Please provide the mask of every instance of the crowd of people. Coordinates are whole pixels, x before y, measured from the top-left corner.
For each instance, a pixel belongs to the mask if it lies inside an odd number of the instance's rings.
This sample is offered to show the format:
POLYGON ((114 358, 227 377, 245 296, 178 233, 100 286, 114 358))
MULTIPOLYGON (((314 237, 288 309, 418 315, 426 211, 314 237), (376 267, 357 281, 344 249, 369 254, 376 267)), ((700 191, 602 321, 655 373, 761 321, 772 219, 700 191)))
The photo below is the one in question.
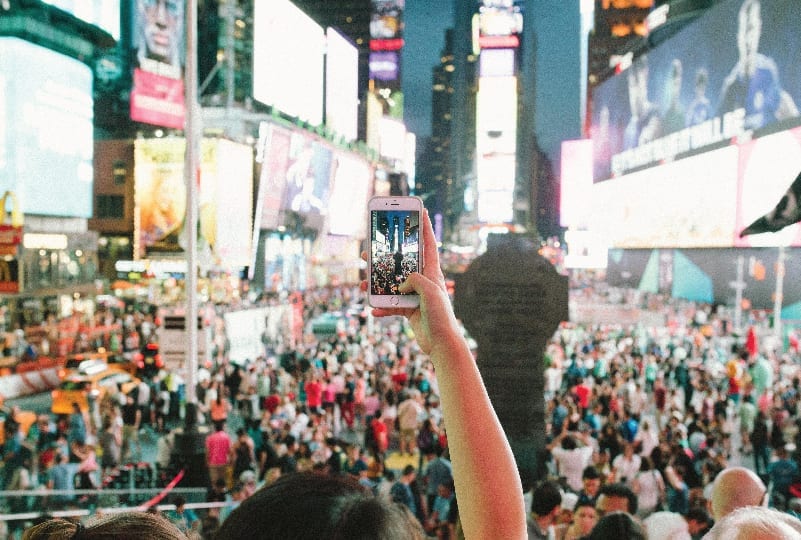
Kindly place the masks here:
MULTIPOLYGON (((755 311, 746 322, 748 335, 736 335, 727 314, 712 307, 631 292, 600 292, 588 296, 586 286, 572 300, 640 307, 662 315, 663 325, 563 323, 546 347, 544 368, 546 416, 542 482, 517 489, 527 497, 528 538, 667 538, 666 531, 679 531, 677 538, 720 538, 725 516, 745 505, 771 524, 801 531, 801 484, 799 480, 799 348, 792 333, 786 348, 758 338, 770 333, 765 320, 755 311)), ((258 488, 275 486, 276 493, 305 489, 303 485, 337 477, 331 493, 360 489, 386 503, 398 503, 420 528, 420 537, 457 538, 459 523, 477 531, 471 492, 489 481, 465 440, 486 435, 455 413, 457 377, 437 357, 447 354, 415 319, 382 315, 408 315, 408 311, 383 310, 370 317, 365 308, 338 334, 316 338, 308 327, 300 344, 280 337, 264 340, 264 354, 239 365, 228 360, 224 341, 215 349, 213 362, 198 373, 198 421, 206 427, 207 503, 225 503, 194 514, 179 498, 168 517, 182 530, 210 538, 231 521, 227 538, 237 538, 250 524, 235 508, 252 499, 270 501, 258 488)), ((156 465, 161 486, 175 475, 175 427, 182 419, 168 407, 155 415, 156 396, 180 395, 180 380, 162 373, 128 394, 112 395, 101 405, 100 424, 80 410, 57 420, 44 414, 24 438, 11 432, 4 447, 5 489, 23 489, 37 470, 38 484, 58 489, 79 485, 65 471, 83 475, 81 487, 99 487, 113 466, 138 457, 138 435, 144 427, 159 432, 156 465), (9 440, 33 451, 12 452, 9 440)), ((306 291, 304 320, 364 301, 361 289, 344 287, 306 291)), ((491 460, 509 451, 504 436, 495 453, 481 446, 491 460)), ((514 490, 515 482, 486 490, 514 490)), ((458 350, 467 347, 458 329, 458 350)))

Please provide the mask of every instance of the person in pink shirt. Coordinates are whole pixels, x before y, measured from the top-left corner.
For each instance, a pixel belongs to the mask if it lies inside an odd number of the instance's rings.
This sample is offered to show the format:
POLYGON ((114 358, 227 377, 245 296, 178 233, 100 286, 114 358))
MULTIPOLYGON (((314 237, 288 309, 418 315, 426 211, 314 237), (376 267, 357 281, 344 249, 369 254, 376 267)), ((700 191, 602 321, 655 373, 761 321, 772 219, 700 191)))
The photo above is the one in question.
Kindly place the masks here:
POLYGON ((210 484, 213 486, 217 480, 221 478, 227 482, 227 470, 231 461, 232 451, 232 442, 230 437, 224 428, 225 422, 215 422, 215 432, 208 436, 205 441, 207 465, 209 470, 210 484))

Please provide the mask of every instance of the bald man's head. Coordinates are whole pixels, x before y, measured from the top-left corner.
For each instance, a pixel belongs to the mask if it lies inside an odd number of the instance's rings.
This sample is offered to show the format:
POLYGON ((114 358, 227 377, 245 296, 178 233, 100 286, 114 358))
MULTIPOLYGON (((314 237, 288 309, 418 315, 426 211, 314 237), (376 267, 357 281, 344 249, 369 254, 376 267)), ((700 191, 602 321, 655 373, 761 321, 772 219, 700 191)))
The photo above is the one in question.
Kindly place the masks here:
POLYGON ((715 522, 738 508, 749 506, 760 506, 766 503, 766 488, 762 480, 752 471, 744 467, 727 467, 717 475, 714 481, 711 499, 711 509, 715 522))

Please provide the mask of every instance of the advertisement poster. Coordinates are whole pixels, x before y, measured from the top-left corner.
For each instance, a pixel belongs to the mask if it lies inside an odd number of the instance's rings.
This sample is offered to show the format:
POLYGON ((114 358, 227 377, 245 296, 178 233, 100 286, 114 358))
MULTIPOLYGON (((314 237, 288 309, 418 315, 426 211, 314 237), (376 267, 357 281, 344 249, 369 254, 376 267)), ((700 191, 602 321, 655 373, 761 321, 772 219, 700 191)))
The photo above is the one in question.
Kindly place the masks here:
POLYGON ((131 120, 182 130, 184 119, 183 59, 184 43, 184 3, 177 0, 134 0, 135 13, 133 29, 133 47, 136 51, 136 66, 134 70, 134 85, 131 93, 130 108, 131 120))
POLYGON ((135 163, 134 175, 135 181, 135 202, 138 213, 138 237, 140 257, 152 252, 173 252, 182 251, 179 241, 186 215, 187 194, 184 176, 184 153, 185 143, 183 139, 155 139, 153 140, 136 140, 134 149, 135 163))

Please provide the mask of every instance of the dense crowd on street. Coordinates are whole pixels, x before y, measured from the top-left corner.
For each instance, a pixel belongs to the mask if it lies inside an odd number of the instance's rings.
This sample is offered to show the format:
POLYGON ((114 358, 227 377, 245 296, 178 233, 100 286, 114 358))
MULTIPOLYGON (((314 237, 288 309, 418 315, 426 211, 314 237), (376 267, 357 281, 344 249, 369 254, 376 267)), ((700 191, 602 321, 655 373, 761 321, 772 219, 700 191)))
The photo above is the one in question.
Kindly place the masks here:
MULTIPOLYGON (((769 492, 771 506, 791 516, 801 508, 799 475, 799 344, 791 332, 787 348, 778 349, 760 338, 770 333, 766 319, 757 312, 746 312, 742 335, 735 334, 729 314, 709 305, 671 300, 658 295, 599 289, 597 285, 573 288, 571 301, 603 303, 655 312, 665 321, 661 326, 563 323, 550 341, 544 356, 546 419, 541 475, 548 480, 527 487, 530 538, 582 538, 611 510, 604 502, 623 499, 636 527, 667 514, 680 516, 688 535, 699 539, 714 523, 709 506, 715 476, 730 466, 743 465, 757 473, 769 492)), ((229 361, 225 334, 216 336, 210 362, 198 372, 198 422, 207 430, 208 502, 237 502, 248 498, 261 486, 297 470, 351 476, 378 494, 407 506, 433 537, 453 538, 458 514, 448 453, 448 440, 439 405, 438 381, 431 362, 420 350, 405 320, 371 318, 359 288, 338 287, 306 291, 303 297, 305 330, 302 341, 264 335, 264 353, 241 364, 229 361), (329 310, 356 313, 336 335, 314 336, 309 321, 329 310)), ((153 485, 164 486, 175 476, 175 427, 182 425, 183 379, 164 370, 127 393, 108 394, 93 413, 77 409, 68 416, 41 415, 27 433, 16 432, 9 421, 3 451, 3 489, 16 491, 41 486, 59 493, 44 500, 47 509, 90 504, 89 496, 60 494, 74 488, 95 489, 108 485, 121 465, 140 461, 142 433, 159 433, 153 485)), ((168 516, 182 529, 209 536, 234 505, 196 513, 184 508, 185 498, 171 497, 177 509, 168 516)), ((152 338, 153 318, 137 312, 119 315, 131 348, 152 338)), ((15 497, 7 510, 13 513, 32 509, 30 499, 15 497)))

